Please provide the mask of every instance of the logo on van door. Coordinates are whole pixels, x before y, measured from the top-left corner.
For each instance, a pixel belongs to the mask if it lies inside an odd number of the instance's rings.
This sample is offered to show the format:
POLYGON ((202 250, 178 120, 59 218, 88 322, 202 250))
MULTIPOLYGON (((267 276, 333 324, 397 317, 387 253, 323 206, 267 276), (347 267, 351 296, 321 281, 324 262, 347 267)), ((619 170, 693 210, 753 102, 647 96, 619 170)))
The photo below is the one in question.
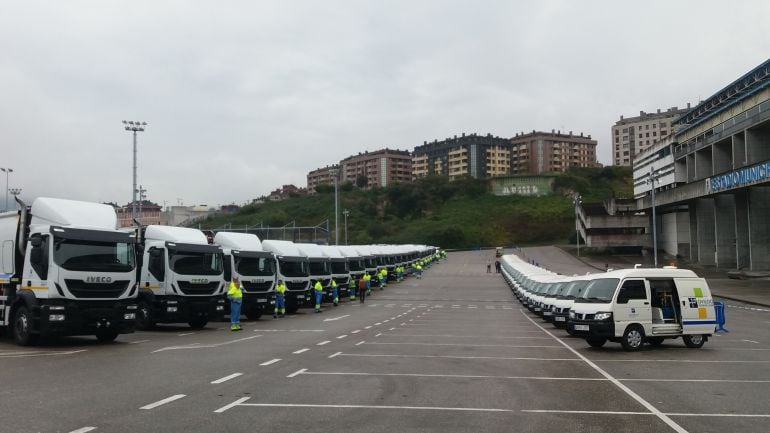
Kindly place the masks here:
POLYGON ((688 298, 689 307, 691 308, 708 307, 712 307, 713 305, 713 299, 692 298, 688 298))

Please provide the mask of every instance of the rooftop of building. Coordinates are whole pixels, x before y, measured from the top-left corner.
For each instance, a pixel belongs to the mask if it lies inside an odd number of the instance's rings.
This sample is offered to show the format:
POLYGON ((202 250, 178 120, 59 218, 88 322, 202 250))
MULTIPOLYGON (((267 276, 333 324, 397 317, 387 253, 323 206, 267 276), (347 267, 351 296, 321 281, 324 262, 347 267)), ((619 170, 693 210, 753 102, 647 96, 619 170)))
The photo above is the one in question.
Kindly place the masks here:
POLYGON ((675 120, 674 124, 680 126, 676 131, 677 135, 681 134, 716 115, 737 103, 770 86, 770 58, 707 98, 675 120))
POLYGON ((658 108, 656 112, 650 112, 640 111, 640 116, 626 117, 622 114, 619 121, 615 123, 615 126, 620 126, 628 124, 668 117, 676 117, 686 112, 690 109, 690 103, 688 103, 686 108, 680 109, 676 106, 668 108, 664 111, 658 108))
POLYGON ((541 137, 545 136, 554 138, 571 140, 575 141, 579 140, 592 141, 595 143, 590 134, 586 135, 581 131, 579 135, 573 134, 573 130, 567 133, 563 133, 559 130, 552 129, 550 132, 532 130, 532 132, 526 132, 516 133, 514 137, 510 139, 513 141, 525 141, 535 137, 541 137))
POLYGON ((341 160, 341 163, 364 157, 375 157, 384 155, 405 156, 409 156, 410 152, 407 150, 391 149, 386 147, 386 148, 373 151, 369 151, 359 152, 358 154, 349 156, 341 160))
POLYGON ((424 141, 423 145, 417 146, 415 150, 428 147, 438 147, 448 145, 453 145, 465 141, 472 141, 481 142, 491 140, 507 140, 506 138, 495 136, 490 133, 484 135, 480 135, 476 133, 467 134, 462 132, 460 136, 456 135, 453 137, 448 137, 443 140, 434 139, 432 142, 424 141))

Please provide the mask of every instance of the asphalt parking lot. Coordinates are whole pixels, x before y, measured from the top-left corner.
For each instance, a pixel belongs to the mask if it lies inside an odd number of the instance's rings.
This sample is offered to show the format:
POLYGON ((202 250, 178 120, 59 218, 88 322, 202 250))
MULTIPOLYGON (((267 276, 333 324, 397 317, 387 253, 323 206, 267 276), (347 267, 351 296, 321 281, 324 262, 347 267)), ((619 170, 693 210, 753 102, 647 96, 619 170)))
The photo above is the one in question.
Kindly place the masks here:
POLYGON ((487 274, 485 263, 493 251, 450 253, 448 260, 428 269, 422 281, 412 278, 377 292, 363 304, 347 302, 337 308, 327 306, 321 315, 306 310, 285 319, 245 322, 243 332, 230 332, 226 323, 214 323, 202 331, 170 326, 120 337, 115 344, 102 345, 89 338, 70 338, 33 348, 17 348, 7 339, 0 340, 0 398, 5 412, 0 432, 213 432, 296 432, 448 432, 501 431, 538 432, 768 432, 770 377, 770 312, 734 303, 728 314, 728 333, 713 337, 702 349, 686 349, 679 339, 635 353, 625 353, 616 343, 597 350, 544 322, 521 307, 498 274, 487 274))

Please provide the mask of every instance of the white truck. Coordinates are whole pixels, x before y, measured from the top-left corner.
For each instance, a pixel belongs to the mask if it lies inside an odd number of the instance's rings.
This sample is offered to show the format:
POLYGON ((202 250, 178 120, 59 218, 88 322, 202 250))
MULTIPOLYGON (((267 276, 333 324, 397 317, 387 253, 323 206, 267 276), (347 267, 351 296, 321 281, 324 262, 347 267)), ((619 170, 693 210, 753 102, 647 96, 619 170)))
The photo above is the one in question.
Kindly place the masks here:
POLYGON ((220 247, 209 244, 205 235, 199 230, 189 228, 154 225, 150 225, 140 230, 138 253, 141 257, 141 266, 139 272, 139 292, 137 302, 137 326, 141 329, 150 329, 157 323, 187 323, 193 328, 203 328, 211 320, 221 320, 224 315, 225 303, 224 295, 226 291, 223 272, 223 255, 220 247))
POLYGON ((95 203, 49 198, 37 198, 30 207, 17 198, 21 211, 0 213, 0 325, 10 328, 14 341, 20 345, 33 345, 39 337, 82 335, 94 335, 101 341, 113 341, 119 334, 134 332, 137 294, 136 287, 134 241, 129 234, 117 230, 117 217, 113 206, 95 203))
POLYGON ((350 277, 350 273, 348 259, 340 250, 338 246, 320 246, 322 253, 330 260, 331 276, 338 285, 338 293, 340 298, 347 297, 349 294, 348 284, 350 277))
POLYGON ((263 249, 272 253, 275 257, 277 265, 277 280, 282 280, 286 286, 285 300, 287 312, 292 313, 296 312, 300 307, 311 301, 310 290, 309 265, 307 256, 302 253, 293 242, 280 240, 263 240, 262 245, 263 249))
POLYGON ((365 258, 357 251, 355 247, 349 246, 339 246, 338 249, 346 258, 348 263, 349 277, 354 280, 357 288, 358 281, 366 271, 365 258))
POLYGON ((249 319, 256 320, 266 313, 271 313, 275 303, 275 295, 274 288, 276 280, 276 266, 273 254, 264 250, 260 240, 256 235, 244 233, 218 232, 213 239, 214 243, 222 247, 224 255, 224 277, 227 282, 231 281, 233 277, 238 277, 243 287, 243 298, 242 311, 249 319))
POLYGON ((680 269, 647 269, 641 268, 607 272, 594 279, 587 285, 580 298, 575 299, 569 314, 567 326, 571 334, 584 337, 590 346, 601 347, 608 341, 619 342, 627 352, 640 350, 644 344, 659 345, 666 339, 682 338, 687 347, 700 348, 715 331, 716 316, 712 297, 707 282, 691 271, 680 269))
POLYGON ((316 281, 320 281, 324 291, 324 301, 331 302, 332 298, 331 291, 331 280, 332 276, 330 259, 322 252, 320 245, 309 243, 299 243, 295 244, 301 253, 307 257, 309 265, 309 273, 311 292, 313 294, 316 281))

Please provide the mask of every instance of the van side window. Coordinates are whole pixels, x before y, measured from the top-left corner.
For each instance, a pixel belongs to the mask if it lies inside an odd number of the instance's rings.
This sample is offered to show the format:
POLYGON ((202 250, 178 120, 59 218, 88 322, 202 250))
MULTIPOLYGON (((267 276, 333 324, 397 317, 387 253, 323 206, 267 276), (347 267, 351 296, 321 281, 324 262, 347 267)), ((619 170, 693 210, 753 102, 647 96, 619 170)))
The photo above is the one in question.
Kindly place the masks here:
POLYGON ((622 304, 626 303, 630 300, 646 300, 647 298, 645 284, 643 280, 626 280, 623 284, 618 294, 617 303, 622 304))
POLYGON ((153 246, 150 250, 148 265, 148 271, 160 282, 164 281, 165 273, 165 262, 164 258, 165 254, 163 249, 155 248, 153 246))

